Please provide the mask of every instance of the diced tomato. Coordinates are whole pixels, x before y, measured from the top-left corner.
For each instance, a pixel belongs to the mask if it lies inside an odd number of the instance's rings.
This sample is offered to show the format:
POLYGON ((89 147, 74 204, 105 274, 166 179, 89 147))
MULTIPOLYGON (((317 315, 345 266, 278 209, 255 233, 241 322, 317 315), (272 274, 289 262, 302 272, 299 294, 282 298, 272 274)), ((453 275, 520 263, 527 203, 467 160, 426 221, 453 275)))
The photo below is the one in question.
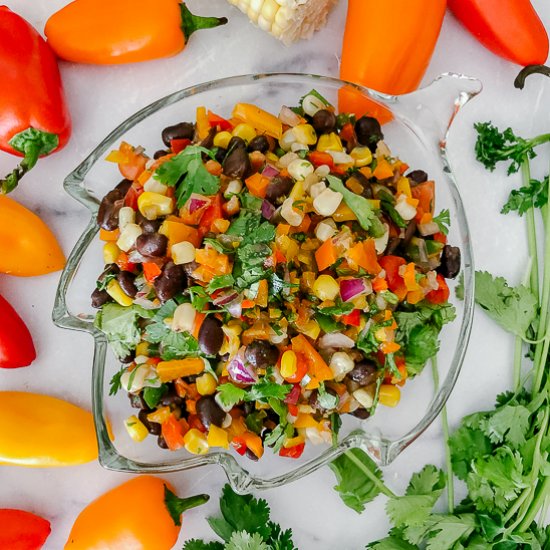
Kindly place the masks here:
POLYGON ((342 316, 341 320, 344 324, 358 327, 359 325, 360 327, 360 313, 361 313, 359 309, 355 309, 350 313, 342 316))
POLYGON ((417 212, 415 219, 418 223, 423 215, 427 213, 433 214, 435 190, 434 181, 427 181, 418 185, 411 187, 412 198, 418 199, 417 212))
POLYGON ((293 446, 288 448, 282 447, 279 452, 279 456, 284 457, 296 459, 300 457, 303 452, 305 447, 305 443, 301 443, 301 444, 293 446))
POLYGON ((287 405, 288 409, 288 412, 293 416, 297 416, 299 411, 297 405, 289 404, 287 405))
POLYGON ((354 128, 352 124, 348 122, 341 128, 340 135, 341 139, 348 141, 352 140, 354 137, 354 128))
POLYGON ((426 295, 426 299, 430 302, 434 304, 441 304, 447 302, 450 296, 450 292, 447 284, 444 277, 440 274, 437 274, 437 280, 439 287, 437 290, 432 290, 426 295))
POLYGON ((403 278, 399 273, 399 268, 407 263, 405 259, 398 256, 388 255, 380 258, 379 263, 386 272, 386 280, 390 291, 397 295, 400 300, 404 299, 407 293, 407 289, 403 278))
POLYGON ((212 112, 213 111, 208 111, 207 117, 210 127, 217 127, 221 130, 224 131, 233 129, 231 122, 212 112))
POLYGON ((194 428, 197 429, 203 433, 206 433, 207 431, 206 427, 204 426, 199 418, 197 414, 192 414, 188 416, 188 421, 190 428, 194 428))
POLYGON ((433 240, 440 243, 445 244, 447 244, 447 236, 444 234, 440 232, 433 234, 433 240))
POLYGON ((191 144, 191 140, 189 139, 183 138, 185 139, 174 139, 170 141, 170 145, 172 150, 174 154, 177 154, 184 150, 185 148, 191 144))
POLYGON ((139 186, 134 183, 128 190, 124 199, 124 205, 130 207, 137 212, 138 209, 138 198, 144 191, 142 186, 140 184, 139 186))
POLYGON ((220 193, 219 193, 213 197, 209 207, 205 211, 200 220, 200 230, 203 234, 203 235, 212 230, 212 224, 217 220, 224 217, 222 207, 222 197, 220 193))

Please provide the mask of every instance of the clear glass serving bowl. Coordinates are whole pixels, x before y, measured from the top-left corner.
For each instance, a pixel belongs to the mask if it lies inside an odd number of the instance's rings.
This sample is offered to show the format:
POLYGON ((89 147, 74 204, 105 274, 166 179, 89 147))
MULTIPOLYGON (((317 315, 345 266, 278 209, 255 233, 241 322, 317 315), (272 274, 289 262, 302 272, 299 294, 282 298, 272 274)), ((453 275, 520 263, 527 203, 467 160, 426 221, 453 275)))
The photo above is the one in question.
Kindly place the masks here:
POLYGON ((473 259, 466 214, 446 156, 447 136, 453 120, 461 107, 482 89, 478 80, 455 74, 440 75, 430 86, 400 97, 381 94, 334 78, 297 74, 259 74, 231 77, 191 87, 162 98, 136 113, 108 135, 64 181, 65 190, 90 211, 90 222, 71 252, 59 283, 53 313, 53 321, 60 327, 89 332, 94 338, 93 377, 92 395, 101 466, 117 471, 162 473, 189 469, 208 464, 219 464, 225 471, 232 486, 239 492, 280 486, 302 477, 325 465, 349 449, 358 447, 366 451, 380 465, 387 465, 427 429, 439 413, 451 393, 461 367, 469 336, 473 312, 473 259), (385 140, 394 154, 409 164, 412 169, 423 169, 436 181, 437 209, 449 208, 451 219, 449 242, 461 248, 464 283, 464 301, 455 301, 457 319, 443 328, 438 362, 441 383, 436 388, 429 368, 403 388, 401 402, 395 410, 380 406, 373 418, 362 421, 346 414, 337 447, 307 445, 304 454, 297 460, 279 457, 268 450, 260 461, 254 462, 231 451, 216 450, 202 456, 192 456, 184 450, 171 452, 157 448, 156 438, 150 437, 142 443, 132 442, 125 430, 122 420, 133 413, 124 391, 109 397, 109 380, 120 367, 103 334, 93 326, 94 315, 89 298, 97 277, 103 268, 101 248, 95 217, 101 199, 120 179, 116 165, 104 161, 105 155, 122 141, 145 147, 150 154, 161 147, 160 132, 164 127, 183 120, 194 120, 196 106, 203 105, 223 116, 229 116, 233 105, 238 102, 254 103, 271 112, 278 113, 281 106, 297 104, 299 98, 314 88, 336 105, 339 89, 348 84, 359 94, 381 103, 393 113, 393 120, 384 126, 385 140), (106 422, 107 417, 115 438, 110 437, 106 422))

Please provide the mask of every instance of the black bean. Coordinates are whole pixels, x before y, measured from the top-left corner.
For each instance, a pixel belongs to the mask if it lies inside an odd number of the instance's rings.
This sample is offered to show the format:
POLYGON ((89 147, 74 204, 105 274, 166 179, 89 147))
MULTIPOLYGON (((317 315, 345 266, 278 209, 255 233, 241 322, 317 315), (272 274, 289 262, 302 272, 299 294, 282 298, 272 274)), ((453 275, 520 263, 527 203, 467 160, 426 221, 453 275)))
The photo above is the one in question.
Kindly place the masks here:
POLYGON ((207 149, 211 149, 213 146, 214 142, 214 138, 217 132, 216 128, 211 128, 208 133, 208 134, 198 145, 207 149))
POLYGON ((194 136, 195 130, 194 124, 187 122, 183 122, 167 127, 162 131, 162 141, 167 147, 171 147, 171 141, 175 139, 188 139, 192 140, 194 136))
POLYGON ((444 278, 454 279, 460 271, 461 259, 461 252, 459 248, 448 245, 445 245, 442 252, 441 259, 441 263, 437 270, 444 278))
POLYGON ((169 151, 161 150, 157 150, 153 155, 153 159, 156 160, 165 156, 170 153, 167 152, 169 151))
POLYGON ((406 177, 410 180, 413 185, 418 184, 424 183, 428 180, 428 176, 426 172, 422 170, 415 170, 408 173, 406 177))
POLYGON ((122 271, 117 275, 117 279, 121 288, 129 297, 134 298, 136 295, 138 290, 135 284, 135 280, 136 276, 132 273, 128 271, 122 271))
POLYGON ((95 289, 91 295, 91 303, 92 307, 98 309, 102 307, 106 303, 112 301, 111 296, 104 290, 95 289))
POLYGON ((136 222, 142 229, 144 233, 153 233, 158 231, 162 223, 162 220, 148 220, 138 211, 136 214, 136 222))
POLYGON ((123 196, 125 196, 129 190, 132 184, 132 181, 128 179, 124 179, 119 182, 115 188, 117 190, 121 192, 123 196))
POLYGON ((184 290, 185 280, 183 269, 178 265, 176 265, 172 262, 168 262, 165 266, 160 276, 155 279, 154 286, 157 296, 161 302, 165 302, 184 290))
POLYGON ((133 349, 132 351, 122 358, 120 359, 121 363, 126 364, 132 363, 134 361, 135 357, 135 352, 133 349))
POLYGON ((326 109, 321 109, 315 113, 312 119, 312 125, 316 132, 320 134, 330 133, 334 131, 337 121, 335 114, 333 112, 326 109))
POLYGON ((293 186, 293 182, 291 178, 287 176, 275 175, 271 180, 267 187, 265 199, 274 204, 284 197, 289 193, 293 186))
POLYGON ((247 416, 255 411, 255 403, 249 402, 245 402, 242 407, 243 407, 243 411, 246 417, 247 416))
POLYGON ((378 120, 372 117, 364 116, 356 121, 355 126, 355 132, 357 140, 360 144, 368 147, 373 153, 376 149, 378 141, 382 140, 384 137, 378 120))
POLYGON ((269 149, 270 144, 266 136, 262 135, 258 135, 251 140, 248 146, 248 151, 258 151, 262 153, 266 153, 269 149))
POLYGON ((110 231, 117 229, 119 223, 118 214, 123 205, 123 201, 125 194, 119 189, 114 189, 105 195, 101 202, 97 215, 97 224, 103 229, 110 231))
POLYGON ((162 397, 160 401, 160 405, 164 406, 181 407, 184 401, 184 399, 179 396, 175 390, 176 389, 171 389, 162 397))
POLYGON ((168 449, 168 445, 162 435, 159 435, 157 439, 157 443, 160 448, 164 449, 168 449))
POLYGON ((204 426, 208 429, 212 424, 221 428, 226 416, 226 414, 218 405, 213 396, 203 396, 196 402, 196 410, 200 420, 204 426))
POLYGON ((199 265, 197 262, 193 261, 182 265, 182 267, 184 271, 187 276, 191 277, 194 272, 198 269, 199 265))
POLYGON ((215 160, 221 164, 222 164, 224 160, 227 153, 227 150, 221 147, 218 147, 215 154, 215 160))
POLYGON ((403 240, 403 246, 407 246, 408 245, 415 234, 417 229, 417 225, 415 221, 411 220, 408 224, 405 230, 403 240))
POLYGON ((251 460, 256 461, 260 460, 259 459, 247 446, 245 453, 245 456, 251 460))
POLYGON ((120 270, 118 266, 116 264, 112 263, 106 265, 103 271, 99 276, 97 280, 98 283, 102 283, 110 276, 118 274, 120 270))
POLYGON ((136 248, 138 252, 144 256, 163 257, 166 253, 168 242, 168 238, 164 235, 154 232, 156 233, 143 233, 136 238, 136 248))
POLYGON ((247 145, 245 141, 241 138, 237 136, 233 136, 230 140, 227 148, 229 152, 235 149, 239 148, 246 149, 247 145))
POLYGON ((277 362, 279 357, 279 352, 277 348, 268 342, 260 340, 256 340, 247 346, 244 357, 247 363, 256 368, 266 368, 270 366, 274 366, 277 362))
POLYGON ((200 328, 198 336, 198 340, 201 351, 208 355, 216 355, 221 348, 224 338, 224 333, 222 329, 222 322, 214 317, 208 316, 203 322, 200 328))
POLYGON ((370 412, 363 408, 359 408, 350 413, 351 415, 360 419, 366 419, 370 417, 370 412))
POLYGON ((147 411, 150 409, 144 400, 143 397, 141 393, 136 394, 132 393, 129 393, 128 396, 132 407, 135 408, 147 411))
MULTIPOLYGON (((232 147, 230 142, 228 149, 228 153, 223 162, 223 172, 226 176, 243 179, 251 170, 250 160, 243 140, 239 140, 244 144, 244 146, 239 145, 240 142, 234 142, 237 144, 232 147)), ((237 139, 241 139, 233 137, 231 141, 237 139)))
POLYGON ((150 434, 155 435, 161 435, 161 424, 156 422, 152 422, 147 419, 149 412, 145 410, 141 410, 138 414, 139 419, 145 426, 150 434))
POLYGON ((372 383, 376 380, 377 376, 377 371, 376 367, 373 363, 364 361, 366 362, 357 363, 351 372, 349 372, 347 376, 353 381, 357 383, 361 386, 366 386, 372 383))
POLYGON ((388 244, 384 252, 384 255, 393 255, 397 250, 401 244, 403 240, 399 237, 393 237, 389 239, 388 244))

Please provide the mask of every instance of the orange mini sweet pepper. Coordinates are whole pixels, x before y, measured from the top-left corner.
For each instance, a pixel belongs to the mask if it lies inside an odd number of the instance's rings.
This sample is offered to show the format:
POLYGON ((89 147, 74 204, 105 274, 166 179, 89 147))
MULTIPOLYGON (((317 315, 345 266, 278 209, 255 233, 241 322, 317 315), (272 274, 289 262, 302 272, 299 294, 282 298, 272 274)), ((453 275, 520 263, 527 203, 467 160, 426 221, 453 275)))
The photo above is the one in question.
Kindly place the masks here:
POLYGON ((150 550, 171 550, 176 543, 181 529, 181 514, 189 509, 203 504, 209 500, 208 495, 198 495, 184 499, 177 497, 171 485, 162 479, 151 476, 139 476, 128 481, 104 494, 87 506, 78 516, 72 528, 65 546, 65 550, 131 549, 150 550))
POLYGON ((160 58, 173 56, 183 50, 191 34, 197 30, 205 28, 211 28, 227 23, 227 18, 201 17, 191 14, 186 5, 175 0, 75 0, 48 18, 45 28, 45 34, 51 47, 60 58, 78 63, 101 64, 120 64, 145 61, 160 58))
POLYGON ((0 194, 0 272, 20 276, 35 276, 57 271, 63 268, 65 263, 65 257, 54 235, 42 220, 35 214, 9 197, 0 194))

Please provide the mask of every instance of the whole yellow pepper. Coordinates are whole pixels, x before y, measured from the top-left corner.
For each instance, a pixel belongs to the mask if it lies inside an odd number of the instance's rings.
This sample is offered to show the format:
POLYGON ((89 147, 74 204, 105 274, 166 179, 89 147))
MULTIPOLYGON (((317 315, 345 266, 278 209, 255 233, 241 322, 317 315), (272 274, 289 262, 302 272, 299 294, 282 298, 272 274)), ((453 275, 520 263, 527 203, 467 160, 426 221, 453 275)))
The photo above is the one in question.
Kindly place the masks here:
POLYGON ((0 464, 33 467, 57 467, 81 464, 96 460, 98 453, 97 444, 92 414, 70 403, 50 396, 23 392, 5 391, 0 393, 0 464))

